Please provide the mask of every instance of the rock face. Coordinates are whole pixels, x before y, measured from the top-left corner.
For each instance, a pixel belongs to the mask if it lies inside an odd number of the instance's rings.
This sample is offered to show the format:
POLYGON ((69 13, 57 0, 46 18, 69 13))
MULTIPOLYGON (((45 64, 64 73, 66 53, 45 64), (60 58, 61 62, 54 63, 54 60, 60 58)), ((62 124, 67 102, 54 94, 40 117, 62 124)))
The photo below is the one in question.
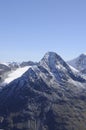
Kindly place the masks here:
POLYGON ((71 70, 71 69, 68 65, 60 56, 53 52, 48 52, 38 64, 31 67, 19 78, 13 81, 9 84, 4 87, 0 92, 0 129, 7 130, 86 130, 86 80, 82 76, 75 72, 71 70))

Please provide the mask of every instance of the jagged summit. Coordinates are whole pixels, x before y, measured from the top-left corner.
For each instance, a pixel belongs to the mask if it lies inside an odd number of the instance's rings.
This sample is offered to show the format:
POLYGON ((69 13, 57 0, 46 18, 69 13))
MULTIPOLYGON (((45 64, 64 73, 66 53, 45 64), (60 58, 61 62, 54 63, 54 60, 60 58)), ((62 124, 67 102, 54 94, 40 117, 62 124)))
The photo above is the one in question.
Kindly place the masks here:
POLYGON ((44 56, 44 58, 51 58, 49 57, 53 58, 52 57, 56 58, 57 56, 61 57, 55 52, 48 51, 50 52, 46 52, 44 56))
POLYGON ((51 71, 55 70, 53 71, 57 70, 61 70, 64 71, 68 69, 69 71, 70 68, 67 64, 61 57, 61 56, 54 52, 47 52, 41 60, 40 63, 40 65, 51 71))
MULTIPOLYGON (((80 54, 77 58, 80 58, 78 59, 83 58, 81 59, 86 58, 86 54, 84 53, 80 54)), ((76 58, 75 57, 75 59, 76 59, 76 58)))
POLYGON ((83 53, 79 55, 86 56, 86 53, 83 53))
POLYGON ((55 62, 57 60, 61 59, 61 58, 57 53, 53 52, 49 52, 45 53, 45 54, 41 61, 42 61, 51 62, 49 61, 55 62))
POLYGON ((53 52, 47 52, 44 56, 40 62, 40 65, 44 66, 47 70, 47 68, 53 69, 56 68, 56 67, 60 69, 61 67, 65 62, 64 61, 57 53, 53 52))

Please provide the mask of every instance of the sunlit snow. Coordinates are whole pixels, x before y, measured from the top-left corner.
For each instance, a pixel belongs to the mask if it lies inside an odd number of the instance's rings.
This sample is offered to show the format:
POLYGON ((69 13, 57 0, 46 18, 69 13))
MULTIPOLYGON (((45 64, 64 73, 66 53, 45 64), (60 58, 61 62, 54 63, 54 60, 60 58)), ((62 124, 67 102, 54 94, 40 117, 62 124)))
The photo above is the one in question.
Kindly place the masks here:
POLYGON ((8 77, 4 80, 4 83, 9 83, 14 80, 22 76, 30 67, 31 66, 27 66, 25 67, 16 69, 18 70, 12 71, 9 75, 8 73, 8 77))
POLYGON ((8 66, 8 63, 4 62, 0 62, 0 64, 7 66, 8 66))
POLYGON ((69 66, 73 71, 78 72, 80 72, 78 70, 70 65, 69 66))

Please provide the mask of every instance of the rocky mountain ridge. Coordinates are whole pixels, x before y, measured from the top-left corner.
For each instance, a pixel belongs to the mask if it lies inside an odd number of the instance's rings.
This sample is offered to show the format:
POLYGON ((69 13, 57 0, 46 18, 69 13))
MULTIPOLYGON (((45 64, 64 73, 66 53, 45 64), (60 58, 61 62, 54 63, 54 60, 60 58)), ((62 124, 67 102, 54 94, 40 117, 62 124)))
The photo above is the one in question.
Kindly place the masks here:
POLYGON ((39 63, 30 67, 22 76, 16 79, 5 86, 0 92, 0 128, 4 130, 79 130, 81 129, 86 130, 86 80, 81 74, 76 72, 72 70, 68 64, 57 54, 53 52, 49 52, 45 54, 45 55, 39 63))

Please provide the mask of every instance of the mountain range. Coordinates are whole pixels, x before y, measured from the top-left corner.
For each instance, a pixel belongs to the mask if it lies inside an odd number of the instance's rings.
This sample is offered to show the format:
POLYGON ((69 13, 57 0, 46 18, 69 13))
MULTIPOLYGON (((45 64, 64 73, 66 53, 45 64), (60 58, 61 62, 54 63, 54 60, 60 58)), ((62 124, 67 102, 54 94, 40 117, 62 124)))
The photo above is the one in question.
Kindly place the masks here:
POLYGON ((57 53, 53 52, 47 52, 44 56, 40 61, 39 63, 29 62, 24 62, 19 64, 14 62, 15 64, 16 65, 8 64, 0 64, 1 79, 0 100, 0 129, 5 130, 86 130, 86 74, 86 55, 82 53, 79 57, 67 62, 62 59, 57 53), (15 74, 16 72, 16 76, 14 76, 15 74))

